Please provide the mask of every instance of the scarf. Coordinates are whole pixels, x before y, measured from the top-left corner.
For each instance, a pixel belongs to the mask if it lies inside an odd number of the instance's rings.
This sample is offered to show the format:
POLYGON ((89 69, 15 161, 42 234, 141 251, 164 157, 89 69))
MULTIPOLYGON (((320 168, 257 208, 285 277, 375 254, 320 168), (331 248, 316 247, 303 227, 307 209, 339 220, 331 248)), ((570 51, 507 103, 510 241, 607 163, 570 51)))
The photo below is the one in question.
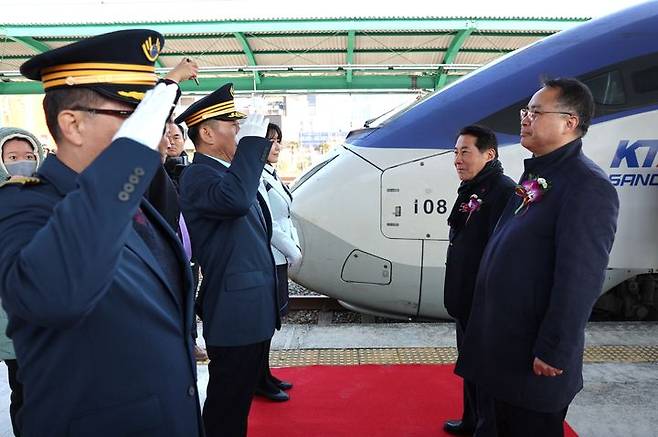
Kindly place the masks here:
POLYGON ((477 194, 480 199, 482 194, 488 190, 489 182, 493 176, 497 176, 503 174, 503 169, 502 165, 498 159, 493 159, 485 164, 482 170, 472 179, 461 183, 458 189, 458 195, 454 205, 448 218, 448 224, 453 230, 457 230, 463 228, 468 214, 460 211, 460 206, 464 203, 468 202, 472 194, 477 194))

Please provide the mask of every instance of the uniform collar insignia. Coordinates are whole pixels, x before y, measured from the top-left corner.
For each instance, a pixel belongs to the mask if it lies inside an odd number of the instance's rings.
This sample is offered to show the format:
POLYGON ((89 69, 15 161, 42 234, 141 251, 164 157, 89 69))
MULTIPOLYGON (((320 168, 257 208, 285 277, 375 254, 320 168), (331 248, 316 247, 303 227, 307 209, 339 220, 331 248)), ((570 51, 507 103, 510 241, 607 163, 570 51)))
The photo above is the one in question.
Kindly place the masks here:
POLYGON ((31 177, 20 176, 16 177, 13 177, 10 179, 0 183, 0 188, 5 186, 16 185, 36 185, 41 183, 40 179, 36 177, 31 177))

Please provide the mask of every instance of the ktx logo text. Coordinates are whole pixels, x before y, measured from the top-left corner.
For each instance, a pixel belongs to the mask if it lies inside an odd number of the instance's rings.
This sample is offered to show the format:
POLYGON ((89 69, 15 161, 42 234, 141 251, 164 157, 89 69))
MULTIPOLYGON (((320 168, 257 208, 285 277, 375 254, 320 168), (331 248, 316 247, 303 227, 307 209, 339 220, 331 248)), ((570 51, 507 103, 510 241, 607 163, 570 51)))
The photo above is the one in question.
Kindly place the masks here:
MULTIPOLYGON (((630 141, 626 140, 620 141, 610 166, 612 168, 619 168, 622 162, 625 162, 627 168, 652 168, 658 154, 658 140, 639 140, 634 142, 629 145, 630 141), (638 160, 638 150, 647 151, 641 164, 638 160)), ((634 186, 658 186, 658 172, 650 173, 641 173, 610 174, 609 178, 613 185, 618 186, 623 186, 627 185, 634 186)))

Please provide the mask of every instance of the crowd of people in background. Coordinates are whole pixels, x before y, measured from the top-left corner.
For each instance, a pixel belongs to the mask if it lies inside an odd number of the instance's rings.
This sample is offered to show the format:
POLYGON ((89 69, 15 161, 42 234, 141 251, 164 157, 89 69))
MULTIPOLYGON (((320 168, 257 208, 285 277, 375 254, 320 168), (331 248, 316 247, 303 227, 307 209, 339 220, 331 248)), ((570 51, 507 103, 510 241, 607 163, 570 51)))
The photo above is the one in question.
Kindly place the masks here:
MULTIPOLYGON (((244 114, 235 107, 232 83, 226 84, 174 116, 182 82, 196 77, 198 65, 186 58, 163 79, 156 77, 153 65, 165 42, 161 34, 147 30, 126 30, 94 37, 35 56, 21 67, 21 74, 45 84, 44 112, 58 152, 45 159, 43 147, 31 133, 18 128, 0 128, 0 204, 0 296, 5 312, 0 310, 0 358, 7 364, 11 391, 11 417, 14 434, 25 436, 246 436, 253 395, 279 402, 288 401, 293 384, 275 377, 268 362, 272 338, 288 311, 288 271, 299 269, 303 251, 291 216, 292 194, 275 170, 283 138, 281 128, 259 114, 244 114), (195 361, 210 359, 206 403, 199 403, 195 361), (197 344, 197 317, 202 321, 206 350, 197 344), (184 146, 188 138, 196 150, 191 162, 184 146)), ((582 153, 581 146, 595 107, 588 87, 574 79, 547 80, 520 113, 521 145, 533 153, 518 184, 504 174, 495 133, 485 126, 469 125, 457 133, 454 164, 461 183, 448 220, 450 231, 445 280, 445 306, 456 321, 458 359, 455 372, 464 378, 463 416, 442 425, 447 433, 480 437, 561 436, 568 405, 582 386, 582 360, 585 324, 601 287, 615 232, 618 209, 617 194, 601 170, 582 153)))

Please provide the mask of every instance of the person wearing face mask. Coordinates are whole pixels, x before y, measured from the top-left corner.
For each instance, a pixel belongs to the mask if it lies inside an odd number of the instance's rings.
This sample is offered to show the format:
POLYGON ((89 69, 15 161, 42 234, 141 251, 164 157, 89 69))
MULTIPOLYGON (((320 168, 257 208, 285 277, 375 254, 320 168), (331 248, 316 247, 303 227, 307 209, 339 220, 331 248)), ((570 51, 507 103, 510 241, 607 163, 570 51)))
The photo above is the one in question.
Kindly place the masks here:
POLYGON ((34 174, 45 158, 44 150, 42 145, 36 137, 27 131, 17 128, 10 127, 0 128, 0 147, 2 150, 2 160, 0 163, 0 182, 11 178, 20 176, 29 177, 34 174))
MULTIPOLYGON (((278 162, 281 145, 282 135, 280 127, 270 122, 267 132, 267 138, 271 141, 272 145, 262 176, 263 180, 262 186, 269 200, 268 204, 272 220, 272 228, 271 249, 276 263, 277 277, 278 306, 281 317, 285 316, 288 312, 288 267, 296 270, 301 262, 302 255, 297 232, 291 219, 290 209, 293 198, 290 192, 280 179, 273 165, 278 162)), ((255 394, 277 402, 289 400, 289 395, 284 391, 292 388, 292 384, 278 379, 271 373, 269 363, 269 343, 263 366, 260 380, 255 394)))
MULTIPOLYGON (((13 178, 29 177, 33 175, 43 161, 45 155, 41 144, 34 135, 22 129, 6 127, 0 129, 0 146, 1 150, 0 173, 0 180, 4 181, 13 178)), ((18 366, 12 341, 6 334, 6 329, 8 321, 7 314, 0 307, 0 360, 4 361, 8 369, 8 378, 11 391, 10 400, 10 416, 13 430, 15 437, 20 435, 16 420, 16 415, 22 405, 23 397, 23 391, 22 384, 17 380, 18 366)))

